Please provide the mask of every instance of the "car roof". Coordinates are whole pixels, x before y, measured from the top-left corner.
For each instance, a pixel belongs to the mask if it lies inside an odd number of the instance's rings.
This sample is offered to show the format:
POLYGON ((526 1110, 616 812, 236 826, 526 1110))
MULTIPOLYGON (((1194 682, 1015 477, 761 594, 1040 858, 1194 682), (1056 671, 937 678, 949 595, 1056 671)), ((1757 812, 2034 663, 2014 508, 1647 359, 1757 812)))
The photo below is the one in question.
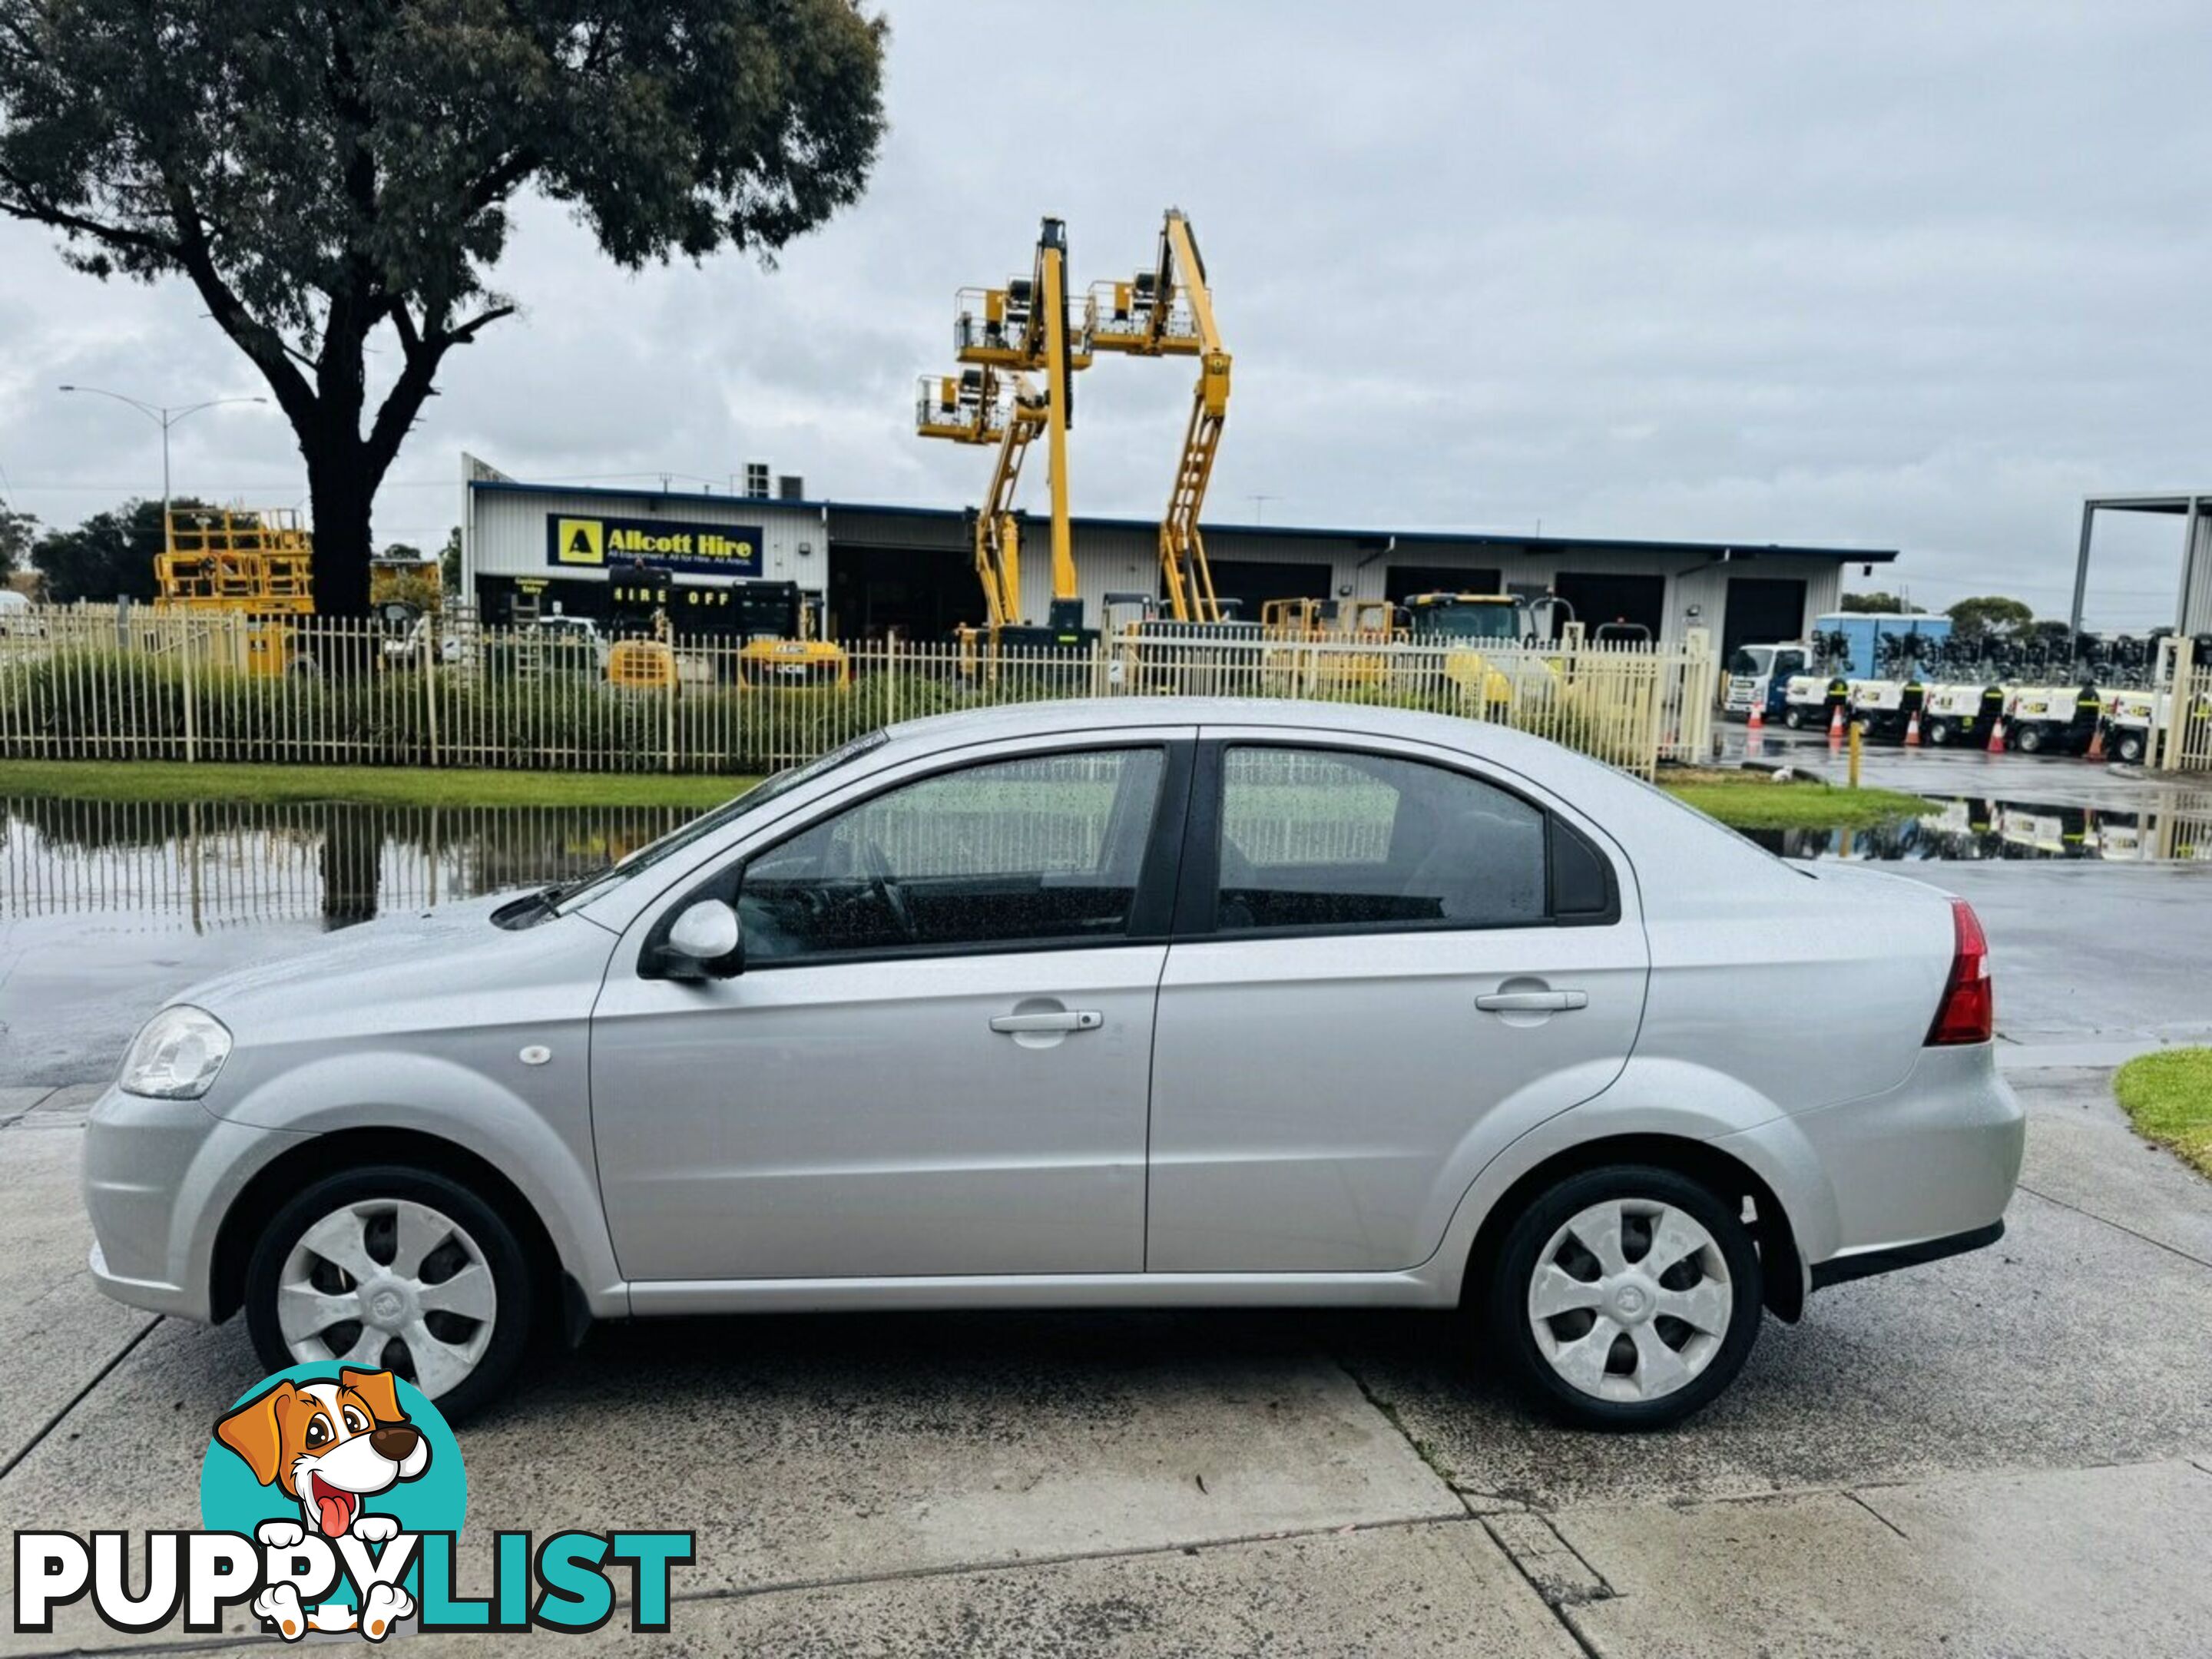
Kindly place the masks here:
POLYGON ((1128 695, 1008 703, 904 721, 889 727, 890 738, 917 749, 986 740, 1001 735, 1102 731, 1127 727, 1170 725, 1267 726, 1369 736, 1395 737, 1484 755, 1506 764, 1542 770, 1563 760, 1579 767, 1596 764, 1552 742, 1495 723, 1444 714, 1367 704, 1283 698, 1128 695))

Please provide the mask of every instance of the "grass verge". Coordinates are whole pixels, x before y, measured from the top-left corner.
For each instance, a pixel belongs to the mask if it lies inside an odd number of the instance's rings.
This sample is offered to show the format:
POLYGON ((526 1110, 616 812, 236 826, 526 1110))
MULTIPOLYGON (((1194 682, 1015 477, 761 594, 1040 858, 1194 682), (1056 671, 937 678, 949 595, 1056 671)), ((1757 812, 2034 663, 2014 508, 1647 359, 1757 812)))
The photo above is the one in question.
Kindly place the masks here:
POLYGON ((2172 1151, 2201 1173, 2212 1176, 2212 1047, 2176 1048, 2140 1056, 2121 1066, 2112 1082, 2118 1103, 2142 1136, 2172 1151))
POLYGON ((1936 811, 1935 804, 1909 793, 1872 788, 1843 789, 1811 779, 1778 783, 1761 775, 1700 772, 1678 780, 1662 770, 1659 781, 1669 794, 1738 830, 1860 830, 1936 811))
POLYGON ((406 805, 534 806, 713 806, 751 787, 758 779, 748 776, 584 773, 306 765, 0 760, 0 799, 35 797, 139 802, 236 801, 263 803, 332 802, 406 805))
MULTIPOLYGON (((307 765, 0 760, 0 796, 142 802, 232 801, 269 803, 331 801, 380 805, 507 806, 713 806, 751 787, 756 777, 645 773, 620 774, 307 765)), ((1660 780, 1668 793, 1733 827, 1742 829, 1860 829, 1935 809, 1918 796, 1891 791, 1838 789, 1812 780, 1776 784, 1761 775, 1698 770, 1660 780)))

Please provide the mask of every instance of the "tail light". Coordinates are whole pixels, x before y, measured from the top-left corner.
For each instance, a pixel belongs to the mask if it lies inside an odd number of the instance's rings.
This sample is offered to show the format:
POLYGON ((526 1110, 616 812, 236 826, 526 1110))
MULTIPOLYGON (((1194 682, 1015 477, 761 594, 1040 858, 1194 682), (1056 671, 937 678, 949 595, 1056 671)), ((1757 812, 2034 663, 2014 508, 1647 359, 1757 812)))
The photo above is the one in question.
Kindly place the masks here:
POLYGON ((1983 1043, 1992 1040, 1994 1018, 1993 986, 1990 975, 1986 937, 1974 911, 1966 899, 1951 898, 1955 948, 1943 995, 1925 1042, 1929 1046, 1983 1043))

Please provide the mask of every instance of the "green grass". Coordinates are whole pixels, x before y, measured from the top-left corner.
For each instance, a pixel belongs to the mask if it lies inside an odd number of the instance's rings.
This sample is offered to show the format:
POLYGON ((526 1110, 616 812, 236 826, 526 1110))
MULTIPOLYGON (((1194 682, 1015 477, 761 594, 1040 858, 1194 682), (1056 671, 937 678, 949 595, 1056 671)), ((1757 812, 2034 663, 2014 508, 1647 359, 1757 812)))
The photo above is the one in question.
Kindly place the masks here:
POLYGON ((1758 775, 1718 781, 1670 781, 1662 771, 1659 781, 1668 794, 1738 830, 1861 830, 1938 810, 1932 803, 1908 793, 1870 788, 1839 788, 1811 780, 1778 783, 1758 775))
POLYGON ((2202 1173, 2212 1176, 2212 1047, 2166 1048, 2126 1062, 2115 1075, 2113 1086, 2118 1101, 2140 1133, 2153 1143, 2168 1148, 2202 1173))
POLYGON ((709 808, 753 786, 756 777, 259 764, 0 760, 0 799, 32 797, 137 802, 236 801, 264 803, 342 802, 378 805, 508 806, 681 806, 709 808))
MULTIPOLYGON (((0 798, 52 798, 138 802, 234 801, 270 803, 333 801, 383 805, 712 807, 758 781, 749 776, 547 772, 305 765, 0 760, 0 798)), ((1661 779, 1668 793, 1738 829, 1860 829, 1936 810, 1918 796, 1876 789, 1847 790, 1809 781, 1778 784, 1759 776, 1697 773, 1686 780, 1661 779)))

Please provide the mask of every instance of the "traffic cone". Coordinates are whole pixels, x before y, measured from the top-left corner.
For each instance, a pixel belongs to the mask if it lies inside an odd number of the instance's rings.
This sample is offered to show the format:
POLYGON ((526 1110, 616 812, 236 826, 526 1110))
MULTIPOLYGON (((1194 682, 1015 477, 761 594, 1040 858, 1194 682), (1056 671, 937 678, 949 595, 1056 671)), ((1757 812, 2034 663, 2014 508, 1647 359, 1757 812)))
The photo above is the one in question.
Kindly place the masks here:
POLYGON ((1993 755, 2005 752, 2006 744, 2004 720, 2001 713, 1993 722, 1986 750, 1993 755))
POLYGON ((1844 721, 1842 703, 1838 703, 1832 708, 1832 717, 1828 732, 1828 738, 1832 745, 1841 744, 1844 735, 1844 721))
POLYGON ((2104 724, 2100 720, 2093 730, 2093 737, 2085 757, 2091 762, 2100 762, 2106 759, 2106 751, 2104 724))
POLYGON ((1755 701, 1751 704, 1747 729, 1754 731, 1764 729, 1763 702, 1755 701))
POLYGON ((1904 745, 1909 747, 1920 746, 1922 740, 1919 714, 1916 708, 1910 714, 1904 745))

